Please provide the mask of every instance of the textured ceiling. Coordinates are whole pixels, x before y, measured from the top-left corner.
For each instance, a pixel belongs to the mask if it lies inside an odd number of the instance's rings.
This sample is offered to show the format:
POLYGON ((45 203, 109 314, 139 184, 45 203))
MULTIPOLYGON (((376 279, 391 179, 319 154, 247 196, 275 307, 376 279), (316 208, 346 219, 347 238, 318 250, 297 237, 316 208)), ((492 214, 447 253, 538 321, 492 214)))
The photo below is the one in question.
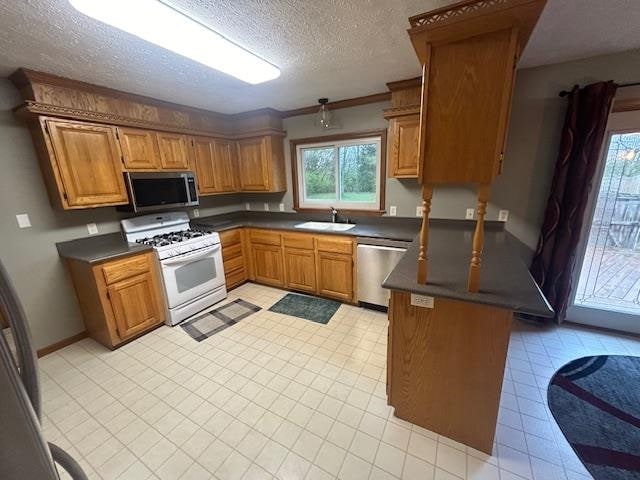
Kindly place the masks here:
MULTIPOLYGON (((338 100, 385 91, 385 82, 408 78, 419 74, 419 66, 407 35, 408 17, 453 2, 448 0, 171 0, 172 4, 280 67, 282 75, 274 81, 252 86, 212 70, 86 17, 74 10, 66 0, 0 0, 0 78, 21 66, 75 79, 184 104, 230 113, 265 107, 285 110, 314 104, 318 96, 338 100)), ((637 26, 640 22, 639 0, 550 0, 523 56, 522 66, 535 66, 636 48, 640 48, 637 26)))

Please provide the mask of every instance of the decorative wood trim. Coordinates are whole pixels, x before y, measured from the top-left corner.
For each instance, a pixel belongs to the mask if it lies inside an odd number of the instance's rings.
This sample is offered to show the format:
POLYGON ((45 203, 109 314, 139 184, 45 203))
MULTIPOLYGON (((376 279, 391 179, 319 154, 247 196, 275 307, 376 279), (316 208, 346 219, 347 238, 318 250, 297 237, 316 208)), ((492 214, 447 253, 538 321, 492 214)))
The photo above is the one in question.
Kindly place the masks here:
POLYGON ((69 337, 43 348, 37 350, 37 357, 40 358, 63 348, 83 339, 87 337, 88 335, 87 331, 84 331, 69 337))
MULTIPOLYGON (((391 100, 391 92, 383 92, 375 94, 327 103, 327 107, 332 110, 347 108, 391 100)), ((286 118, 296 116, 312 114, 316 113, 319 109, 319 105, 311 105, 313 106, 304 107, 296 109, 283 111, 281 113, 281 118, 286 118)))
POLYGON ((626 98, 614 100, 612 110, 613 113, 640 110, 640 98, 626 98))
POLYGON ((456 17, 469 15, 482 10, 488 9, 495 6, 509 3, 511 0, 465 0, 455 4, 439 8, 434 10, 410 17, 409 21, 412 28, 420 27, 437 23, 441 23, 456 17))
POLYGON ((342 212, 365 215, 382 215, 385 211, 386 179, 387 166, 386 162, 387 146, 387 129, 381 130, 365 131, 324 136, 295 139, 290 140, 290 160, 291 164, 294 210, 304 212, 310 212, 325 211, 322 209, 300 208, 299 201, 299 194, 297 178, 297 161, 296 154, 297 146, 307 144, 364 138, 375 136, 381 136, 380 166, 381 170, 380 175, 380 204, 378 210, 341 210, 342 212))
POLYGON ((385 109, 383 114, 386 119, 394 118, 398 117, 411 115, 420 114, 420 104, 416 105, 410 105, 399 107, 394 107, 385 109))
POLYGON ((423 77, 419 76, 408 79, 390 82, 389 81, 386 85, 391 92, 400 90, 404 90, 412 88, 421 87, 422 82, 422 78, 423 77))

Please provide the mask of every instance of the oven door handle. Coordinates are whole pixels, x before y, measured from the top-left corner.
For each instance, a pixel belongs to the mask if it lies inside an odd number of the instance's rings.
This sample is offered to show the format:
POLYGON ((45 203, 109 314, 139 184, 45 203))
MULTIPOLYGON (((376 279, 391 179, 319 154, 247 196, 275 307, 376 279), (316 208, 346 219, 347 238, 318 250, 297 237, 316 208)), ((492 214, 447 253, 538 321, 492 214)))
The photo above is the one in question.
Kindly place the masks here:
POLYGON ((213 246, 209 247, 205 247, 201 250, 195 253, 186 255, 181 255, 171 258, 161 260, 161 265, 172 265, 186 262, 194 260, 208 256, 212 253, 217 251, 221 248, 220 244, 213 246))

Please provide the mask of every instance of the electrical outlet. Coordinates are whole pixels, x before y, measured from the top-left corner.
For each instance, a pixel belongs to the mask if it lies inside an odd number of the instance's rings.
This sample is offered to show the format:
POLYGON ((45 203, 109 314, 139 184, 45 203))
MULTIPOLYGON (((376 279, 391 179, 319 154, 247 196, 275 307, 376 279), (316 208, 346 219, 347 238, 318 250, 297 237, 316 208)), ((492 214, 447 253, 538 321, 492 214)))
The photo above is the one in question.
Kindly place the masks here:
POLYGON ((509 217, 509 210, 501 210, 499 211, 498 220, 502 222, 507 222, 509 217))
POLYGON ((395 206, 390 206, 389 209, 389 215, 392 216, 396 216, 397 214, 397 207, 395 206))
POLYGON ((264 209, 265 211, 269 211, 269 204, 266 202, 263 203, 264 209))
POLYGON ((245 205, 245 210, 251 210, 251 206, 249 202, 246 202, 245 205))
POLYGON ((465 219, 472 219, 474 218, 475 210, 474 208, 467 208, 466 210, 465 219))
POLYGON ((28 214, 17 214, 16 217, 19 228, 28 228, 32 226, 29 218, 28 214))
POLYGON ((423 207, 421 206, 417 206, 416 209, 416 216, 418 217, 422 217, 423 213, 423 207))
POLYGON ((88 223, 87 226, 88 233, 91 235, 94 235, 98 233, 98 228, 96 224, 97 223, 88 223))
POLYGON ((198 218, 200 216, 199 209, 195 208, 194 210, 193 208, 193 216, 194 218, 198 218))
POLYGON ((280 203, 279 206, 279 210, 280 212, 284 212, 285 211, 285 207, 284 203, 280 203))
POLYGON ((411 305, 419 307, 433 309, 434 307, 434 297, 422 295, 415 294, 411 294, 411 305))

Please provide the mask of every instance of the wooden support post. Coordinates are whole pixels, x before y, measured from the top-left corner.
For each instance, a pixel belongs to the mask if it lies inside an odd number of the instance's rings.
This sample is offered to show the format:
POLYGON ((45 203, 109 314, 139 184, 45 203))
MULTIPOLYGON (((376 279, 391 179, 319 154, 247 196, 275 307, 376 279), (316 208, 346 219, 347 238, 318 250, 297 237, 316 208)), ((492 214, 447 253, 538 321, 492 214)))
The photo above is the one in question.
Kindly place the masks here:
POLYGON ((420 234, 420 242, 418 262, 418 275, 417 282, 424 285, 427 281, 427 261, 428 257, 427 253, 428 247, 429 221, 429 212, 430 212, 433 189, 432 185, 425 184, 423 187, 423 203, 422 224, 420 234))
POLYGON ((480 271, 483 247, 484 243, 484 222, 486 211, 490 190, 490 185, 484 184, 479 186, 478 191, 477 221, 473 239, 472 254, 470 265, 468 280, 468 291, 473 292, 479 292, 480 271))

